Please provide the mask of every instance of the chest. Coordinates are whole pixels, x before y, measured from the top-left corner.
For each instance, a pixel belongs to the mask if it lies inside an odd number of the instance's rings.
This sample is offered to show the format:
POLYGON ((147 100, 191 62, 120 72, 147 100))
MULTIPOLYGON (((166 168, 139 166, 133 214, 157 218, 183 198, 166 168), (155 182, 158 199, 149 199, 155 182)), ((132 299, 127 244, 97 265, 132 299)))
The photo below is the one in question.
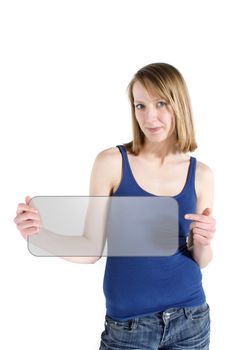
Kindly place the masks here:
MULTIPOLYGON (((152 162, 146 161, 137 157, 132 156, 128 154, 128 161, 132 175, 137 184, 144 190, 150 193, 154 194, 158 196, 175 196, 181 193, 185 186, 187 181, 190 174, 190 167, 191 163, 189 156, 175 163, 164 166, 159 166, 152 162)), ((195 176, 195 189, 198 197, 199 189, 198 178, 199 177, 195 176)), ((121 169, 116 185, 116 189, 119 185, 123 174, 121 169)))

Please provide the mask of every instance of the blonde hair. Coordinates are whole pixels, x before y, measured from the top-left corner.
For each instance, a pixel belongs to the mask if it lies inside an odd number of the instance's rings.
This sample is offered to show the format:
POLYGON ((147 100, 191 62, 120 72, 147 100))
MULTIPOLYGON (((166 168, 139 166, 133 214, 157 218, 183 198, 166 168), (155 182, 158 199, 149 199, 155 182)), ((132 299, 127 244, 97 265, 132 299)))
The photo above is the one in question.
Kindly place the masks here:
POLYGON ((133 134, 133 140, 128 143, 124 143, 124 145, 129 152, 138 155, 143 144, 144 144, 145 136, 140 127, 136 119, 133 92, 133 86, 136 81, 139 81, 147 90, 152 96, 154 91, 170 105, 175 117, 176 144, 178 151, 185 153, 190 151, 191 153, 198 147, 196 142, 195 135, 194 125, 189 94, 184 78, 178 70, 170 64, 164 63, 153 63, 143 67, 135 73, 127 88, 129 100, 131 105, 131 111, 133 134))

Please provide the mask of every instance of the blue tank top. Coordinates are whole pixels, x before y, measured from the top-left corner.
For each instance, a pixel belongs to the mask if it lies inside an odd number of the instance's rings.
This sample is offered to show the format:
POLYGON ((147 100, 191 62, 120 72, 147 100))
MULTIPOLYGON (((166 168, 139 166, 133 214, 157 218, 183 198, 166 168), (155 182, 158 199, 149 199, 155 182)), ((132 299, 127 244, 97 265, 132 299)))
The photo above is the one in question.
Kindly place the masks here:
MULTIPOLYGON (((178 202, 179 212, 179 248, 174 255, 155 257, 107 257, 103 283, 103 287, 106 303, 106 314, 117 320, 124 320, 139 316, 145 316, 156 312, 160 312, 172 307, 185 307, 202 305, 206 299, 202 284, 202 274, 199 266, 193 258, 187 248, 186 240, 189 232, 190 221, 183 218, 186 213, 196 213, 195 171, 196 167, 196 157, 190 157, 190 163, 187 177, 185 185, 182 191, 177 195, 172 197, 178 202)), ((112 196, 156 196, 142 189, 136 181, 131 170, 126 150, 123 145, 118 145, 123 161, 123 174, 121 182, 117 190, 112 196)))

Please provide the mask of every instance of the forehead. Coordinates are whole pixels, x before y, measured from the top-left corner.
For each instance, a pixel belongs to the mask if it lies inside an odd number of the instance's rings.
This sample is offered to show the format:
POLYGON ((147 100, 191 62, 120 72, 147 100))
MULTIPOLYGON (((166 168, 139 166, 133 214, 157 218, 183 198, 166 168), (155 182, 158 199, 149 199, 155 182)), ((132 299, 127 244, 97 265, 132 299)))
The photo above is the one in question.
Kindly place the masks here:
POLYGON ((152 83, 148 83, 148 81, 146 85, 147 87, 146 89, 143 84, 139 81, 136 81, 133 86, 132 91, 133 92, 134 100, 151 100, 160 99, 161 97, 158 93, 155 86, 154 87, 152 83))

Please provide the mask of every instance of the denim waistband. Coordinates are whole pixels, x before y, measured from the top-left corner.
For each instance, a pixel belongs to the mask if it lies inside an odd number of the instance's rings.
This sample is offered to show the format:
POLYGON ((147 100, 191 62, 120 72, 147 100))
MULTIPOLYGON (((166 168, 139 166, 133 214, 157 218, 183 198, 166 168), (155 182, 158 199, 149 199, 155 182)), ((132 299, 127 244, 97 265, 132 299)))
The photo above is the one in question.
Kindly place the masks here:
POLYGON ((189 318, 191 314, 197 310, 201 310, 206 308, 207 304, 205 301, 203 304, 197 306, 172 308, 167 309, 161 312, 155 313, 154 315, 158 314, 162 316, 163 319, 167 319, 171 320, 176 318, 180 316, 180 315, 184 315, 188 318, 189 318))

